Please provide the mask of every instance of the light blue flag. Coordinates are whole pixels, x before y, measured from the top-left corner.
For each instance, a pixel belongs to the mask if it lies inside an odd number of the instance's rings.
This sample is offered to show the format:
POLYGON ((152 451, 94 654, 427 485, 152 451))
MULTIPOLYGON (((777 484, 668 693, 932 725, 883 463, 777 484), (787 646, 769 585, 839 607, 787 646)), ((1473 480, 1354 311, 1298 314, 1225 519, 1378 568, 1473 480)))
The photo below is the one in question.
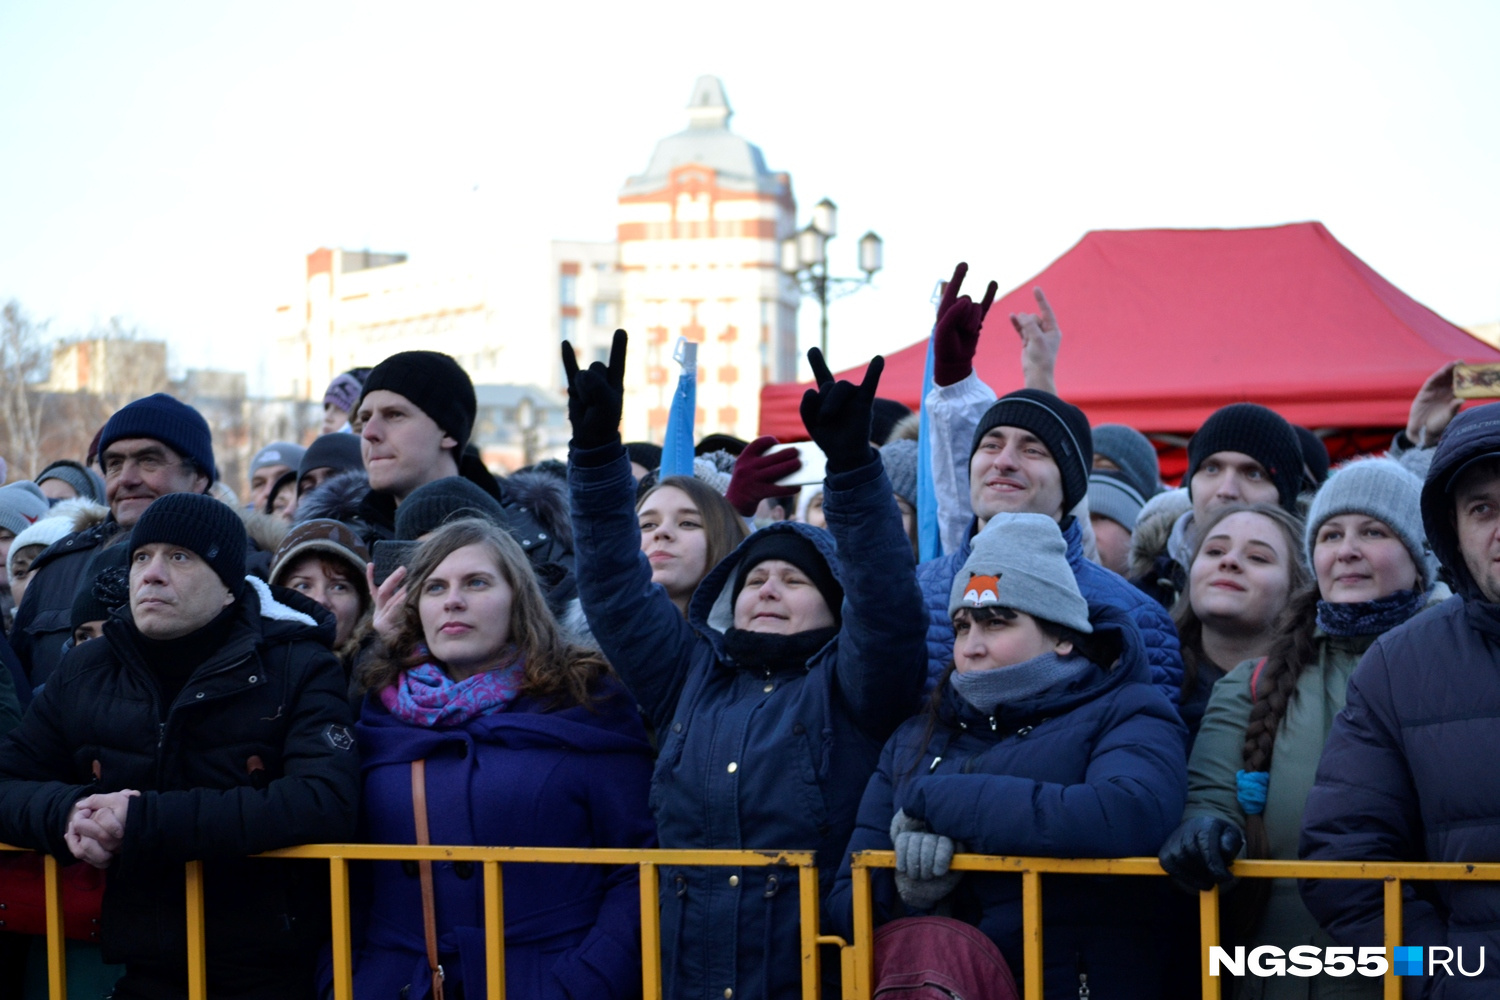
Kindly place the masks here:
POLYGON ((934 357, 933 338, 929 336, 925 365, 920 410, 920 429, 918 443, 917 519, 918 523, 919 561, 926 561, 942 554, 941 534, 932 468, 929 419, 925 401, 933 387, 934 357))
POLYGON ((680 337, 673 358, 682 368, 670 410, 663 444, 660 477, 664 478, 675 475, 692 476, 694 459, 696 394, 696 350, 698 345, 680 337))

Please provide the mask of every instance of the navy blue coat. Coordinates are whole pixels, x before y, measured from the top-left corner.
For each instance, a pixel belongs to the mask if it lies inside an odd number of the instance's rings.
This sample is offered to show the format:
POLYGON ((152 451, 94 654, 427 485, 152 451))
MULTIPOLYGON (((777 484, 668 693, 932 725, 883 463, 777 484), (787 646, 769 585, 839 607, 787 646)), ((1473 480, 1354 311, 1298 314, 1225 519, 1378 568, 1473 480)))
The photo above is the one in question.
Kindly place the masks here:
MULTIPOLYGON (((1067 557, 1082 595, 1091 604, 1110 605, 1128 614, 1140 632, 1152 682, 1164 692, 1175 706, 1182 686, 1183 664, 1176 629, 1167 613, 1158 603, 1117 574, 1089 560, 1083 555, 1081 530, 1075 519, 1070 519, 1062 531, 1068 547, 1067 557)), ((972 530, 959 550, 924 562, 916 570, 928 614, 927 642, 928 658, 928 678, 925 690, 931 692, 953 655, 954 631, 948 611, 951 583, 971 554, 972 530)))
MULTIPOLYGON (((504 710, 451 728, 422 728, 397 719, 373 696, 367 697, 356 730, 363 763, 362 834, 370 843, 415 844, 410 762, 426 758, 428 816, 431 843, 545 847, 655 847, 655 831, 646 805, 653 757, 639 714, 617 680, 602 685, 593 706, 558 709, 524 696, 504 710)), ((638 868, 630 866, 512 864, 503 867, 506 995, 531 998, 627 998, 641 995, 638 868)), ((425 996, 429 983, 419 879, 399 862, 373 862, 356 920, 363 930, 355 951, 354 983, 356 998, 395 998, 408 983, 413 997, 425 996)), ((466 998, 483 999, 486 969, 483 878, 478 866, 443 862, 433 865, 439 944, 449 982, 462 981, 466 998)))
MULTIPOLYGON (((863 797, 849 851, 893 849, 888 827, 898 809, 977 853, 1014 856, 1107 857, 1154 855, 1180 819, 1186 796, 1185 730, 1174 708, 1152 684, 1137 630, 1125 615, 1113 607, 1090 604, 1090 615, 1101 640, 1123 648, 1118 662, 985 717, 945 685, 932 738, 924 744, 929 719, 924 715, 907 721, 887 743, 863 797)), ((1155 886, 1139 879, 1049 875, 1043 878, 1044 979, 1046 997, 1078 997, 1078 970, 1083 967, 1094 995, 1158 1000, 1163 995, 1154 953, 1155 886)), ((1021 888, 1020 875, 970 873, 947 899, 954 917, 975 924, 997 944, 1022 983, 1021 888)), ((871 872, 876 924, 911 914, 899 898, 890 869, 871 872)), ((827 905, 835 929, 852 934, 852 883, 847 859, 827 905)))
MULTIPOLYGON (((1500 862, 1500 776, 1494 764, 1500 744, 1500 606, 1489 602, 1467 567, 1454 527, 1449 478, 1471 458, 1500 451, 1500 408, 1492 404, 1461 412, 1443 433, 1421 494, 1423 519, 1431 546, 1451 578, 1456 596, 1377 638, 1351 675, 1346 706, 1333 723, 1305 809, 1299 855, 1307 859, 1500 862)), ((1403 945, 1462 947, 1462 965, 1474 970, 1482 947, 1487 953, 1483 980, 1442 975, 1406 982, 1426 985, 1432 998, 1494 997, 1500 964, 1500 888, 1493 883, 1427 882, 1405 884, 1403 945)), ((1343 945, 1382 945, 1382 888, 1377 882, 1310 880, 1301 883, 1303 900, 1322 926, 1343 945)))
MULTIPOLYGON (((917 702, 925 673, 924 622, 909 542, 880 462, 828 478, 824 506, 830 533, 800 523, 778 522, 763 531, 799 532, 819 547, 845 592, 840 633, 804 664, 769 676, 737 668, 724 652, 722 631, 733 620, 729 593, 742 548, 709 573, 691 599, 689 623, 650 577, 650 565, 640 549, 630 462, 622 455, 605 467, 570 467, 579 590, 592 632, 656 729, 661 743, 651 796, 663 848, 816 850, 822 895, 830 887, 854 822, 859 795, 875 766, 881 745, 917 702), (840 561, 833 540, 850 558, 840 561)), ((668 997, 780 997, 795 993, 799 982, 798 877, 793 868, 662 868, 664 971, 668 997)))

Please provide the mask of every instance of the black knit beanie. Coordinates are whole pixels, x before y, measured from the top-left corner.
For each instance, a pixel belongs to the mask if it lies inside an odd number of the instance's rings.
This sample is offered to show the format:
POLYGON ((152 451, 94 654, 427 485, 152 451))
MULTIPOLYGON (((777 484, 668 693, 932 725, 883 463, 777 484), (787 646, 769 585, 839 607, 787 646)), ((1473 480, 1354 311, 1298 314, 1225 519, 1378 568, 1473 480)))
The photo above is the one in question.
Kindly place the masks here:
POLYGON ((752 569, 760 563, 769 560, 782 560, 795 566, 803 572, 820 592, 836 620, 840 619, 844 592, 827 561, 812 541, 802 536, 797 529, 761 530, 750 537, 742 546, 731 593, 731 602, 736 601, 752 569))
POLYGON ((158 498, 148 506, 132 530, 129 551, 133 554, 146 544, 163 543, 179 546, 197 555, 211 567, 237 600, 245 586, 247 539, 244 523, 235 511, 226 504, 210 496, 199 494, 173 493, 158 498))
POLYGON ((980 418, 971 443, 970 456, 971 461, 985 435, 996 427, 1011 426, 1029 431, 1045 444, 1060 472, 1064 495, 1063 512, 1070 511, 1086 497, 1093 456, 1092 434, 1087 418, 1080 409, 1045 391, 1027 388, 1014 391, 1002 397, 980 418))
POLYGON ((1220 409, 1211 415, 1188 442, 1188 465, 1183 481, 1191 493, 1191 482, 1201 463, 1211 455, 1221 452, 1238 452, 1249 456, 1263 466, 1277 488, 1280 507, 1292 513, 1297 513, 1296 503, 1303 477, 1303 451, 1295 431, 1287 421, 1270 409, 1254 403, 1235 403, 1220 409))
POLYGON ((507 525, 507 517, 499 503, 479 486, 467 479, 455 476, 442 478, 425 484, 412 492, 397 508, 394 526, 397 540, 414 541, 451 520, 466 517, 482 518, 503 527, 507 525))
POLYGON ((212 437, 207 422, 197 410, 164 393, 157 393, 129 403, 114 413, 105 424, 99 438, 98 451, 102 469, 103 453, 117 440, 135 438, 149 438, 166 444, 180 455, 193 461, 212 481, 218 479, 212 448, 212 437))
POLYGON ((639 464, 649 472, 657 469, 661 466, 662 448, 653 442, 627 442, 624 446, 628 456, 631 461, 639 464))
POLYGON ((478 408, 472 380, 455 359, 443 353, 430 351, 407 351, 390 356, 375 367, 365 381, 359 403, 372 391, 385 390, 401 395, 427 414, 445 433, 457 442, 454 452, 456 458, 469 440, 478 408))
POLYGON ((881 397, 873 399, 871 441, 878 447, 885 446, 897 423, 911 414, 910 408, 898 401, 881 397))

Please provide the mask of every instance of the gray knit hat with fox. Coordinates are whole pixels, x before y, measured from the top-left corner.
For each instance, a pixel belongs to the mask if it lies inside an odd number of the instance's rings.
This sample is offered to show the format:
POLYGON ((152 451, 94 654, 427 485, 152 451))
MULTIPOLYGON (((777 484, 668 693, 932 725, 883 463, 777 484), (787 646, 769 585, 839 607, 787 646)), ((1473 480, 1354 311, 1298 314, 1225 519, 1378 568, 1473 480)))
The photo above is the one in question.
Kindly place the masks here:
POLYGON ((1005 607, 1084 633, 1092 632, 1087 606, 1067 559, 1067 546, 1055 519, 1036 513, 996 514, 974 538, 970 555, 953 581, 948 608, 950 616, 962 608, 1005 607))

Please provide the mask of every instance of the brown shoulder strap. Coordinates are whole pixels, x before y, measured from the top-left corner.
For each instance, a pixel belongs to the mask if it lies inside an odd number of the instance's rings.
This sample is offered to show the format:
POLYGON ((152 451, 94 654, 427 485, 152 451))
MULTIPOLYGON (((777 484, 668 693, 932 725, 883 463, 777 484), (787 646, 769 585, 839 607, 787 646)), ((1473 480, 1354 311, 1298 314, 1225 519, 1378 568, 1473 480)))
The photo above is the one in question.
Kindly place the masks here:
MULTIPOLYGON (((427 955, 432 977, 431 1000, 444 1000, 444 971, 439 961, 435 906, 435 896, 431 862, 423 859, 418 864, 427 955)), ((430 845, 425 789, 425 760, 416 760, 411 763, 412 779, 412 796, 417 844, 423 846, 430 845)))

